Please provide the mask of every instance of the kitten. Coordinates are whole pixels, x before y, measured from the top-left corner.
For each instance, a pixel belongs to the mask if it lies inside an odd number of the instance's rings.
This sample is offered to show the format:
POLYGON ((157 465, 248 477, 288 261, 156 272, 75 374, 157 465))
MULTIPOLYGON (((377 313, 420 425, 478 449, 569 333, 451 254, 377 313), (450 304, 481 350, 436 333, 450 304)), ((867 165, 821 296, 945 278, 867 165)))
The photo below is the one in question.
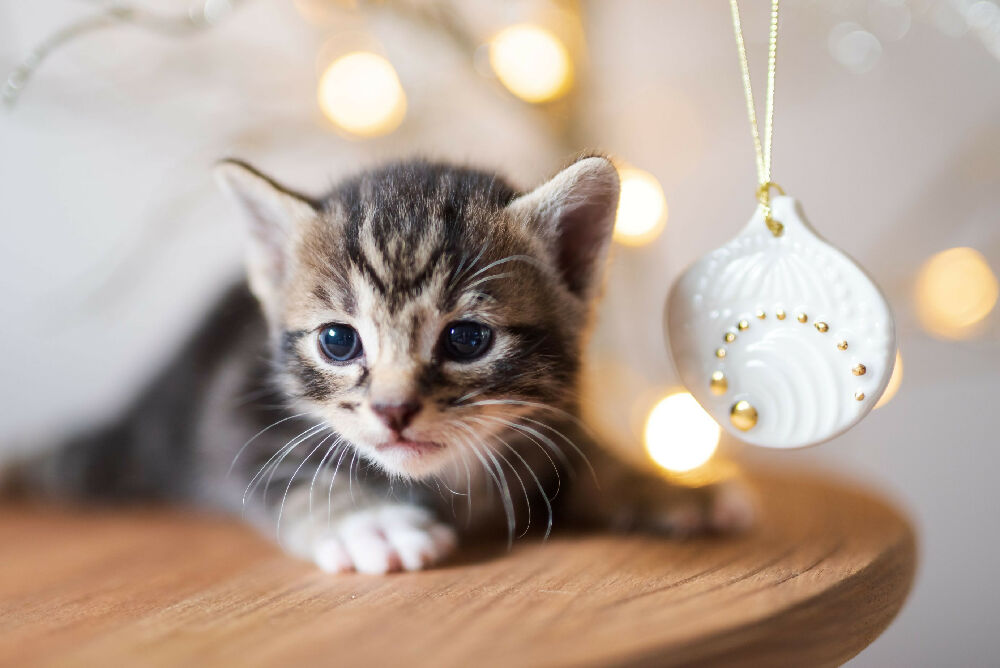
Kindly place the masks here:
POLYGON ((277 537, 288 550, 330 571, 382 572, 421 569, 442 560, 454 549, 459 534, 518 535, 531 526, 546 536, 554 523, 676 532, 743 529, 751 522, 752 508, 743 489, 732 485, 691 490, 672 486, 658 476, 633 469, 596 447, 576 416, 576 393, 583 339, 613 227, 619 189, 615 167, 603 157, 585 157, 530 192, 520 195, 496 174, 421 161, 402 162, 349 178, 319 200, 291 191, 242 162, 226 161, 217 166, 217 180, 240 208, 248 225, 247 281, 232 288, 197 333, 121 420, 19 468, 23 483, 50 493, 75 498, 155 498, 236 510, 277 537))

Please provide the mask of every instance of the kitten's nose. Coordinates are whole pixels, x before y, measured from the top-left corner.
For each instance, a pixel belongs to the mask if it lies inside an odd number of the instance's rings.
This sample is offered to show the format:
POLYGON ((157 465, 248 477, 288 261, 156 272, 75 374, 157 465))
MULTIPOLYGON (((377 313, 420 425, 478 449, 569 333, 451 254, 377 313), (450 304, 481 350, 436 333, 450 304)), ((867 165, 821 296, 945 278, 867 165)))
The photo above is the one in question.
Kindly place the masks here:
POLYGON ((420 410, 422 406, 419 401, 407 401, 399 403, 377 403, 372 405, 372 410, 386 426, 398 434, 409 425, 413 418, 420 410))

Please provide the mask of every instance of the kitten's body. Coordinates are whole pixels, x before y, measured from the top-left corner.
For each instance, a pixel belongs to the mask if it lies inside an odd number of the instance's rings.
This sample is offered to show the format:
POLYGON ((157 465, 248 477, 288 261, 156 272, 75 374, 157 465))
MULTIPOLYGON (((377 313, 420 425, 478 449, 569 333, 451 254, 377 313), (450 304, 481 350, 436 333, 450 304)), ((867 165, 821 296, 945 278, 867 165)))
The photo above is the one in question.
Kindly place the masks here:
POLYGON ((601 157, 577 161, 545 185, 522 197, 493 174, 422 162, 401 163, 348 180, 318 202, 279 187, 243 164, 224 163, 221 180, 242 206, 250 222, 249 284, 232 288, 200 330, 120 422, 23 469, 33 486, 70 497, 155 497, 240 511, 261 527, 278 532, 285 547, 331 570, 383 571, 421 568, 445 556, 455 543, 455 531, 513 537, 531 525, 540 531, 570 523, 685 531, 708 527, 741 528, 749 521, 750 506, 739 491, 675 489, 655 476, 633 471, 594 446, 575 416, 575 393, 583 335, 613 223, 618 186, 613 167, 601 157), (351 330, 361 350, 346 360, 334 359, 320 339, 351 330), (479 332, 475 350, 460 331, 479 332))

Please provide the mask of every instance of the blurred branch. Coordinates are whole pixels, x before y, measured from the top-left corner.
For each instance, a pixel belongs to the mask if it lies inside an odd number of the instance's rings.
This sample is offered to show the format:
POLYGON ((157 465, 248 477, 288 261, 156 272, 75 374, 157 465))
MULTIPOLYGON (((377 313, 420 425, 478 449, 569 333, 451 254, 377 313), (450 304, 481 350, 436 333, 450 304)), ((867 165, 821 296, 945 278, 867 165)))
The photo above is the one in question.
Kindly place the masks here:
POLYGON ((0 92, 0 101, 8 108, 12 108, 39 67, 52 53, 78 38, 107 28, 128 25, 168 36, 183 36, 200 32, 215 25, 223 18, 247 0, 202 0, 193 5, 186 14, 169 16, 157 14, 137 6, 115 1, 97 14, 84 17, 56 31, 35 47, 9 74, 0 92))

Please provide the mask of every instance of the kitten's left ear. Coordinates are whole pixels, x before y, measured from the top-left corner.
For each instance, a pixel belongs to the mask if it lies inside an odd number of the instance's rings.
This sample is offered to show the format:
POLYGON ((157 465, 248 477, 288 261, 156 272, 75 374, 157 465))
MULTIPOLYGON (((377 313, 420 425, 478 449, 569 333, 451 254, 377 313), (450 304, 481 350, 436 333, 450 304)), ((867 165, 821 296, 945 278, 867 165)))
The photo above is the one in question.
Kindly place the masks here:
POLYGON ((602 157, 589 157, 577 161, 534 190, 516 199, 508 206, 508 210, 532 224, 549 245, 560 272, 569 290, 584 299, 592 296, 601 265, 607 254, 616 215, 620 186, 617 171, 611 161, 602 157))
POLYGON ((241 209, 248 224, 247 271, 250 286, 268 316, 275 317, 280 310, 282 292, 292 259, 293 243, 298 229, 306 222, 316 218, 318 212, 306 198, 283 187, 247 164, 236 160, 225 160, 215 165, 214 175, 221 188, 234 199, 241 209))

